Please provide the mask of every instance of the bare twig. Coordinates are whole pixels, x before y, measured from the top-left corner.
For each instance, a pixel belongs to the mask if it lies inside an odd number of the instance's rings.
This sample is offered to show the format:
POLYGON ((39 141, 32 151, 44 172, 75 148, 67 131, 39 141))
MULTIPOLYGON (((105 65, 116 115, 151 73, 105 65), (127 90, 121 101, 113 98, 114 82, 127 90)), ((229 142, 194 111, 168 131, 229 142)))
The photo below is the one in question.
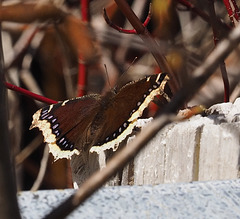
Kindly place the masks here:
POLYGON ((84 62, 83 62, 81 57, 79 57, 78 70, 78 79, 77 92, 77 96, 82 96, 86 93, 85 89, 86 81, 86 66, 84 62))
POLYGON ((240 96, 240 83, 238 83, 233 90, 230 97, 230 102, 234 102, 236 99, 237 98, 240 96))
MULTIPOLYGON (((107 24, 113 28, 114 29, 122 33, 129 34, 137 34, 137 31, 134 29, 128 30, 120 27, 112 22, 109 18, 106 12, 106 10, 104 7, 103 12, 103 16, 107 24)), ((148 24, 151 18, 151 3, 150 5, 148 15, 143 24, 143 25, 145 28, 148 24)))
MULTIPOLYGON (((9 140, 8 123, 7 102, 7 98, 5 85, 4 70, 4 61, 2 45, 2 39, 0 34, 0 107, 0 136, 0 193, 0 218, 20 218, 20 215, 17 202, 16 193, 16 186, 13 168, 13 164, 11 163, 10 154, 10 145, 9 140)), ((0 33, 2 30, 0 25, 0 33)), ((1 7, 1 0, 0 5, 1 7)))
POLYGON ((161 50, 155 41, 150 35, 150 34, 147 29, 141 22, 132 10, 128 4, 125 0, 115 0, 115 1, 119 8, 122 12, 127 18, 133 27, 136 31, 136 32, 143 41, 144 42, 146 46, 152 54, 159 66, 162 72, 166 72, 170 75, 171 79, 170 86, 174 94, 179 89, 178 76, 173 72, 168 63, 165 56, 160 53, 161 50))
POLYGON ((47 4, 27 3, 17 3, 19 4, 15 4, 6 6, 1 6, 0 9, 0 21, 6 21, 22 23, 31 23, 35 21, 45 21, 50 19, 56 21, 58 21, 62 19, 66 16, 66 13, 61 10, 53 5, 54 4, 47 4))
POLYGON ((5 82, 5 85, 7 88, 22 94, 32 98, 48 104, 53 104, 57 103, 57 101, 53 100, 50 99, 37 94, 31 92, 27 90, 17 86, 11 84, 7 82, 5 82))
POLYGON ((31 143, 24 148, 20 153, 16 155, 15 160, 16 166, 20 165, 21 163, 37 149, 42 142, 43 138, 40 134, 34 138, 31 143))
POLYGON ((89 0, 81 0, 81 11, 82 21, 84 22, 88 22, 89 20, 89 0))
MULTIPOLYGON (((208 0, 209 11, 210 17, 210 23, 212 27, 213 32, 213 36, 215 47, 218 43, 222 38, 222 37, 218 28, 217 23, 217 17, 215 11, 214 5, 214 1, 212 0, 208 0)), ((229 100, 229 92, 230 94, 229 87, 229 82, 227 73, 226 66, 224 61, 221 61, 220 66, 221 73, 223 81, 224 87, 224 102, 228 102, 229 100)))
MULTIPOLYGON (((186 7, 187 7, 188 10, 190 10, 199 16, 204 20, 209 23, 210 23, 210 16, 206 13, 198 8, 192 3, 188 2, 190 1, 184 0, 175 0, 178 2, 186 7)), ((222 28, 220 29, 225 32, 230 30, 231 28, 231 27, 224 23, 219 19, 217 19, 218 26, 222 28)))
POLYGON ((38 190, 43 180, 44 176, 46 172, 47 164, 49 156, 49 151, 48 146, 46 143, 45 146, 43 156, 41 161, 40 168, 37 178, 33 185, 31 189, 31 191, 35 191, 38 190))
POLYGON ((224 87, 224 102, 229 102, 230 91, 230 87, 229 83, 228 76, 225 63, 223 60, 220 64, 220 69, 223 81, 224 87))
MULTIPOLYGON (((83 96, 86 92, 85 88, 86 86, 86 77, 87 71, 86 64, 83 62, 81 57, 79 57, 78 72, 78 78, 77 95, 79 96, 83 96)), ((81 9, 82 21, 84 22, 88 22, 89 16, 89 1, 87 0, 81 0, 81 9)))
POLYGON ((237 5, 235 0, 231 0, 232 4, 233 4, 234 12, 234 16, 237 21, 239 21, 240 19, 240 11, 238 5, 237 5))
MULTIPOLYGON (((29 26, 21 35, 18 40, 15 44, 13 50, 13 57, 5 65, 6 70, 4 71, 7 71, 17 63, 27 51, 27 50, 33 39, 39 31, 41 29, 35 25, 29 25, 29 26)), ((41 42, 39 39, 39 43, 41 42)))
POLYGON ((172 100, 163 110, 162 114, 151 123, 147 129, 138 136, 137 136, 135 140, 129 143, 128 147, 125 147, 118 153, 107 163, 106 167, 92 175, 77 191, 76 193, 71 196, 56 209, 54 210, 48 215, 44 218, 63 218, 69 214, 73 210, 82 203, 91 195, 105 183, 109 178, 115 174, 135 156, 144 146, 149 140, 157 134, 157 132, 169 122, 171 121, 171 116, 168 116, 172 113, 175 113, 184 103, 186 101, 190 100, 192 97, 207 80, 213 73, 218 66, 221 61, 227 57, 234 48, 239 44, 240 40, 240 26, 237 26, 230 34, 228 38, 220 42, 212 52, 207 58, 204 63, 193 72, 193 78, 189 80, 183 88, 174 96, 172 100))
POLYGON ((240 18, 239 9, 237 5, 235 0, 223 0, 224 3, 228 13, 228 15, 233 26, 235 26, 235 21, 239 22, 240 18))

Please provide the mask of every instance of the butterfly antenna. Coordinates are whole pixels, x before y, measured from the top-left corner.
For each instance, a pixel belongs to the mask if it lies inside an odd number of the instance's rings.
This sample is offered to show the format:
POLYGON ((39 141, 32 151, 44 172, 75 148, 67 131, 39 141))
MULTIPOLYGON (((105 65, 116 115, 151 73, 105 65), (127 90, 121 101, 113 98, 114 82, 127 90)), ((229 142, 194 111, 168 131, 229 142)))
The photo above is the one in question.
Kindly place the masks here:
POLYGON ((110 89, 112 89, 111 84, 110 86, 109 74, 108 73, 106 64, 104 64, 106 76, 108 83, 110 89))
POLYGON ((131 67, 132 67, 137 59, 137 57, 135 57, 131 63, 127 68, 123 74, 125 74, 130 68, 131 67))
POLYGON ((131 63, 126 69, 123 73, 118 80, 118 82, 116 86, 115 87, 116 92, 118 90, 122 87, 128 82, 129 82, 127 75, 127 73, 132 66, 135 62, 137 59, 137 57, 135 57, 131 63))

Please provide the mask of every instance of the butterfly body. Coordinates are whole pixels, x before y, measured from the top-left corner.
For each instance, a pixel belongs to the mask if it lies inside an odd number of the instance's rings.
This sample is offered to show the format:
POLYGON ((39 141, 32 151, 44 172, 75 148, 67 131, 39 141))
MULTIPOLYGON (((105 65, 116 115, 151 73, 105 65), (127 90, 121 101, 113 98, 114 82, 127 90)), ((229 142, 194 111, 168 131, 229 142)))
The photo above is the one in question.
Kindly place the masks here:
POLYGON ((118 90, 114 89, 103 96, 95 94, 69 100, 43 108, 36 112, 33 116, 33 120, 31 128, 38 127, 43 133, 45 142, 49 144, 50 151, 56 159, 63 158, 70 158, 74 155, 78 155, 83 152, 95 152, 99 153, 108 149, 115 151, 120 143, 131 133, 137 122, 137 120, 156 95, 161 95, 169 102, 169 97, 164 90, 169 77, 164 73, 160 74, 150 76, 135 82, 130 82, 118 90))

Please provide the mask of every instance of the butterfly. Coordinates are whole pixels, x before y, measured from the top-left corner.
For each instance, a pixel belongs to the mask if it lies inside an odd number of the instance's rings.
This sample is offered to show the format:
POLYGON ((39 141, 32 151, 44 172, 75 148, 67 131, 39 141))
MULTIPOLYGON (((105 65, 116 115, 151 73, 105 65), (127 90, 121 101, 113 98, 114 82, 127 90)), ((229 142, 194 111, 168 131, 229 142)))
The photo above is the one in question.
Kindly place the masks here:
POLYGON ((134 82, 130 82, 120 88, 115 87, 104 95, 92 94, 68 100, 44 107, 36 112, 33 116, 33 120, 30 129, 37 127, 42 133, 44 137, 44 141, 48 143, 49 147, 49 151, 54 156, 55 160, 63 158, 71 159, 72 155, 78 155, 83 152, 98 153, 110 149, 117 151, 119 144, 131 134, 139 118, 141 117, 144 110, 154 98, 155 96, 160 95, 167 101, 170 101, 171 93, 170 89, 167 83, 170 77, 165 73, 158 74, 149 76, 134 82))

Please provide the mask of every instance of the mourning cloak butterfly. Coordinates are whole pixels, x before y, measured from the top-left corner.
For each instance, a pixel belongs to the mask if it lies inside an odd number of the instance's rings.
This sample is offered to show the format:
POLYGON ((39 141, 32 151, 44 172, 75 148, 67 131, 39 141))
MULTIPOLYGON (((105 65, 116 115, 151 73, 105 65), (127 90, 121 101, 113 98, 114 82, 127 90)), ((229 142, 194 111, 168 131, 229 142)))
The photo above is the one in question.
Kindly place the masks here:
POLYGON ((160 74, 153 75, 137 81, 128 83, 119 90, 113 89, 103 96, 96 94, 89 95, 60 102, 43 108, 37 111, 33 116, 33 120, 30 129, 37 127, 41 130, 44 137, 44 141, 49 144, 49 152, 51 152, 56 160, 62 158, 70 158, 74 154, 79 155, 83 151, 98 152, 110 149, 117 150, 119 143, 123 141, 131 133, 137 122, 137 120, 142 114, 144 110, 156 95, 160 95, 168 101, 171 100, 165 91, 165 86, 169 78, 165 72, 160 74))

